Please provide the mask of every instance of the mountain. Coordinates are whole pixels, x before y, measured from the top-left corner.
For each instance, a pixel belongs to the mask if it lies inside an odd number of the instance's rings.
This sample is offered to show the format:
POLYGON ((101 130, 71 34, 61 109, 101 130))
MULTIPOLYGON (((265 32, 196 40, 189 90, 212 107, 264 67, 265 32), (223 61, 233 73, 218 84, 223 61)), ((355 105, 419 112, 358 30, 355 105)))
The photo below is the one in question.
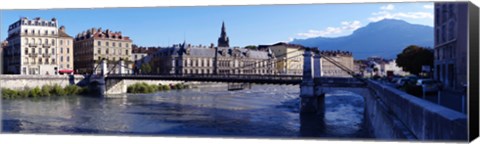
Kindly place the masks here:
POLYGON ((364 59, 371 56, 380 56, 386 58, 396 58, 396 55, 409 45, 415 45, 432 48, 434 36, 433 27, 415 24, 411 24, 401 20, 389 19, 385 19, 380 21, 371 23, 354 31, 351 35, 333 38, 319 37, 304 39, 295 39, 288 43, 303 45, 309 47, 317 47, 321 50, 342 50, 351 51, 355 59, 364 59))

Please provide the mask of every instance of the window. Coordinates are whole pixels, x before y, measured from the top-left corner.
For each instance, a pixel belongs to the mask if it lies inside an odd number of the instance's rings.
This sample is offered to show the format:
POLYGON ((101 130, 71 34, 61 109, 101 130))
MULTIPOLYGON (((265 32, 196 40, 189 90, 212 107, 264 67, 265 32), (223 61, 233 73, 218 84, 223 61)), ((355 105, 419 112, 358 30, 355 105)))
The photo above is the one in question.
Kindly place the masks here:
POLYGON ((59 44, 62 45, 63 45, 63 40, 60 40, 59 44))
POLYGON ((63 56, 60 57, 60 62, 63 62, 63 56))
MULTIPOLYGON (((106 52, 106 54, 109 54, 109 49, 107 47, 106 52)), ((108 45, 108 42, 107 43, 108 45)))
POLYGON ((70 68, 70 66, 71 65, 67 64, 67 68, 70 68))
POLYGON ((48 35, 48 30, 45 30, 45 33, 43 34, 48 35))
POLYGON ((112 46, 115 47, 116 45, 116 43, 114 42, 112 42, 112 46))
POLYGON ((63 48, 60 48, 60 53, 62 53, 63 55, 64 51, 63 53, 63 48))
POLYGON ((68 48, 66 48, 67 52, 68 55, 70 51, 70 49, 68 48))
POLYGON ((35 34, 35 30, 32 30, 32 34, 35 34))
POLYGON ((126 47, 127 48, 129 48, 129 44, 127 42, 126 47))
MULTIPOLYGON (((70 43, 70 41, 69 40, 65 40, 67 41, 67 45, 71 44, 70 43)), ((91 44, 91 43, 90 42, 90 44, 91 44)))
POLYGON ((101 46, 101 41, 97 41, 97 45, 100 46, 101 46))
POLYGON ((48 45, 49 41, 48 43, 48 39, 45 39, 45 44, 48 45))
POLYGON ((127 49, 126 51, 126 55, 129 55, 129 51, 127 49))
POLYGON ((25 34, 28 34, 28 30, 26 28, 24 31, 25 34))
POLYGON ((106 46, 109 46, 109 42, 106 42, 106 46))
POLYGON ((454 21, 450 21, 449 25, 448 28, 449 26, 448 31, 448 40, 453 40, 455 36, 454 34, 455 32, 455 22, 454 21))
POLYGON ((56 40, 52 39, 51 40, 52 45, 55 45, 55 41, 56 40))
POLYGON ((122 47, 122 43, 119 43, 119 47, 122 47))
POLYGON ((445 42, 446 40, 446 34, 447 30, 446 32, 446 27, 444 24, 442 27, 442 33, 441 38, 442 42, 445 42))
POLYGON ((68 63, 70 61, 70 57, 68 55, 66 60, 67 60, 68 63))
POLYGON ((52 54, 55 54, 55 49, 53 47, 51 51, 52 51, 52 54))

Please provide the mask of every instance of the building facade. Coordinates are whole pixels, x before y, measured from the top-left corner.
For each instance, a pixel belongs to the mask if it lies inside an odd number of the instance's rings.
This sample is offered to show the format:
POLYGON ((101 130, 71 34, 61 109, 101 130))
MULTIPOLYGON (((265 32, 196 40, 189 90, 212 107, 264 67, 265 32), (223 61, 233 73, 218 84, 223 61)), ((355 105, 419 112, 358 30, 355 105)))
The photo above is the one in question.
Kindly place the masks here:
POLYGON ((0 74, 4 74, 4 61, 5 63, 4 59, 3 52, 6 47, 7 49, 8 43, 9 42, 5 40, 3 41, 2 42, 0 46, 0 74))
POLYGON ((5 62, 5 73, 12 74, 42 75, 49 75, 58 74, 58 60, 59 56, 58 53, 59 49, 58 40, 63 38, 59 38, 58 22, 54 17, 50 20, 45 20, 37 17, 31 20, 24 17, 9 26, 7 42, 8 40, 8 45, 5 50, 4 58, 5 62))
POLYGON ((74 39, 66 33, 66 28, 63 26, 61 26, 58 31, 58 40, 57 38, 58 49, 59 49, 57 54, 58 60, 58 69, 60 73, 72 73, 74 68, 74 64, 73 63, 74 59, 73 54, 73 43, 74 39))
POLYGON ((212 43, 209 47, 205 46, 194 46, 186 43, 180 44, 167 48, 161 48, 155 53, 145 58, 152 68, 152 73, 157 74, 261 74, 268 74, 270 75, 275 73, 275 63, 276 59, 272 52, 270 51, 250 50, 250 49, 235 47, 233 48, 229 47, 229 40, 227 36, 224 23, 222 23, 221 33, 218 41, 218 45, 216 48, 212 43))
POLYGON ((213 47, 187 45, 189 44, 179 44, 169 48, 162 48, 153 55, 149 63, 152 68, 152 73, 157 74, 265 74, 274 75, 275 67, 275 58, 273 54, 266 51, 262 51, 250 50, 243 48, 213 47))
POLYGON ((468 3, 464 2, 459 2, 451 3, 445 2, 447 3, 435 3, 434 34, 435 43, 434 58, 434 79, 441 81, 444 85, 444 87, 454 89, 460 88, 467 84, 467 66, 468 22, 468 3))
POLYGON ((332 60, 336 61, 339 64, 344 66, 350 70, 354 71, 354 64, 353 57, 351 52, 343 51, 321 51, 319 52, 322 56, 321 60, 322 62, 321 71, 322 76, 329 77, 352 77, 352 76, 348 74, 345 70, 343 70, 331 62, 322 57, 327 57, 332 60))
POLYGON ((100 69, 97 67, 102 60, 106 60, 107 64, 107 68, 110 74, 123 74, 132 73, 133 67, 133 61, 131 58, 132 50, 131 46, 133 41, 127 36, 123 36, 121 32, 113 32, 108 29, 102 31, 102 29, 91 28, 78 34, 75 38, 74 45, 74 64, 75 72, 80 74, 93 73, 101 73, 100 69), (120 72, 120 67, 115 67, 121 62, 119 61, 124 61, 124 71, 120 72))
POLYGON ((303 61, 304 47, 300 45, 290 44, 281 42, 267 47, 270 49, 276 58, 277 60, 276 69, 276 73, 282 75, 303 75, 303 61))

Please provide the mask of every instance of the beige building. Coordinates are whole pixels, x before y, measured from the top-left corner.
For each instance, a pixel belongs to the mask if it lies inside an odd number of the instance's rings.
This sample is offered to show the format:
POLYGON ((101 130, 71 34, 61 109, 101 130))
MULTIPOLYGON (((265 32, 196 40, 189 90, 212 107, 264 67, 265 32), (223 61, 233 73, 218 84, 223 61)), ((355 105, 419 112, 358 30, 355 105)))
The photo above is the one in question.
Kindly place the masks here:
POLYGON ((72 37, 67 34, 64 26, 61 26, 58 32, 58 40, 57 38, 58 48, 57 58, 58 64, 58 71, 61 73, 72 73, 74 68, 74 64, 73 63, 74 59, 73 54, 73 37, 72 37))
MULTIPOLYGON (((92 28, 78 34, 75 38, 74 45, 74 58, 75 72, 83 74, 86 73, 91 73, 104 58, 107 62, 107 66, 108 70, 111 70, 110 74, 131 73, 133 62, 131 57, 132 51, 131 44, 132 46, 132 41, 128 36, 123 36, 121 32, 113 32, 108 29, 103 31, 100 29, 92 28), (122 59, 125 63, 125 71, 120 72, 118 68, 113 66, 118 64, 122 59)), ((98 67, 96 73, 100 73, 100 69, 98 67)))
POLYGON ((351 52, 343 51, 320 51, 320 54, 323 56, 321 59, 322 63, 321 71, 322 75, 322 76, 329 77, 352 77, 344 70, 343 70, 336 65, 329 61, 324 58, 322 58, 324 57, 328 57, 328 58, 337 62, 341 65, 345 66, 348 69, 354 71, 354 64, 353 57, 351 52))
POLYGON ((302 75, 303 73, 303 61, 304 47, 300 45, 290 44, 289 44, 281 42, 276 44, 269 46, 268 47, 273 53, 277 60, 276 69, 276 74, 287 75, 302 75))
POLYGON ((50 20, 45 20, 37 17, 31 20, 24 17, 9 26, 7 42, 8 40, 8 45, 5 50, 4 58, 5 62, 5 73, 10 74, 44 75, 49 75, 58 74, 58 57, 59 47, 58 42, 59 36, 58 31, 58 22, 54 17, 50 20))

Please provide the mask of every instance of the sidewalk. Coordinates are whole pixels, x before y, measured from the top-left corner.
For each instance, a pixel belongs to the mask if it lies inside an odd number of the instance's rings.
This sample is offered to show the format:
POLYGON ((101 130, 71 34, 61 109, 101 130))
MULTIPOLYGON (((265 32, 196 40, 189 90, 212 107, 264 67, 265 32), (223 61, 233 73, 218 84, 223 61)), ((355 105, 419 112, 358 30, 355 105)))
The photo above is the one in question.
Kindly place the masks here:
POLYGON ((467 107, 466 102, 466 95, 464 92, 452 90, 450 89, 443 89, 445 90, 439 91, 437 95, 427 96, 426 95, 426 99, 432 102, 443 106, 462 113, 466 114, 467 107))

